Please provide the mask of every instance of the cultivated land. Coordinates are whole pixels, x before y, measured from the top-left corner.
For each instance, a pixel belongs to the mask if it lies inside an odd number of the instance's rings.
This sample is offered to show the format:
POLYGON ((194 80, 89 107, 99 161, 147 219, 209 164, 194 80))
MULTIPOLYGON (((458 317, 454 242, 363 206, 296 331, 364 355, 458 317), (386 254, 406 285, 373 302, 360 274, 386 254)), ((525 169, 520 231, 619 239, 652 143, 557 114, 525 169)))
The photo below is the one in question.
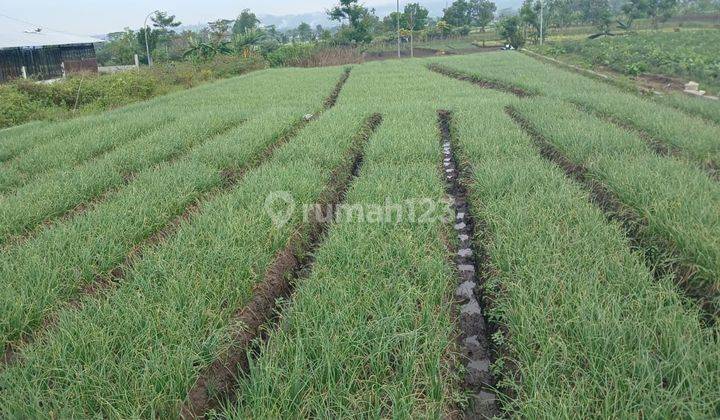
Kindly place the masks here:
POLYGON ((164 417, 439 417, 500 415, 527 417, 715 417, 720 415, 720 187, 720 126, 681 103, 670 105, 646 99, 513 52, 371 63, 344 68, 266 70, 98 115, 60 123, 37 123, 0 131, 0 276, 6 285, 0 293, 0 337, 6 353, 0 369, 0 416, 5 418, 164 417), (267 211, 293 210, 278 224, 267 211))

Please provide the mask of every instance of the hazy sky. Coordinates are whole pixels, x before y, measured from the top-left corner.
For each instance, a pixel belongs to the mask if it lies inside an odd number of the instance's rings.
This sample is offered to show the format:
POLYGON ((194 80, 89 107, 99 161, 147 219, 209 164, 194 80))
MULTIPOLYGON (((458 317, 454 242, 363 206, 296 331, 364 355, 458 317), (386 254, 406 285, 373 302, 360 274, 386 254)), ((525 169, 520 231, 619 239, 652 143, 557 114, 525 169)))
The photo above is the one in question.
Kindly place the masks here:
MULTIPOLYGON (((249 8, 258 14, 271 14, 280 15, 322 11, 334 5, 337 0, 304 0, 300 1, 286 0, 206 0, 200 1, 180 0, 20 0, 1 0, 0 5, 0 14, 6 15, 48 28, 81 34, 101 34, 121 30, 127 26, 136 28, 142 26, 145 16, 150 12, 157 9, 169 11, 185 24, 195 24, 221 18, 230 18, 236 16, 243 8, 249 8)), ((363 0, 367 6, 377 6, 395 2, 392 0, 363 0)))

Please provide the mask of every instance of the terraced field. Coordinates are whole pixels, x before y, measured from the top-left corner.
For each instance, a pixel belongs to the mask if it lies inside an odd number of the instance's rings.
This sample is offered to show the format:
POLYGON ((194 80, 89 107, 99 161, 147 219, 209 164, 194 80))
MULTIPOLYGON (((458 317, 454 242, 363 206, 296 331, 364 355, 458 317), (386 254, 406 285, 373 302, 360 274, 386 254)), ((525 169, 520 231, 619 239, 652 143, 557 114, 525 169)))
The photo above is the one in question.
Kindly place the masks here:
POLYGON ((345 68, 267 70, 178 93, 97 116, 58 123, 38 123, 0 131, 0 274, 6 286, 0 292, 0 337, 6 352, 0 368, 0 416, 4 418, 108 418, 447 417, 720 417, 720 182, 720 126, 691 112, 644 99, 516 53, 489 53, 459 57, 377 62, 345 68))

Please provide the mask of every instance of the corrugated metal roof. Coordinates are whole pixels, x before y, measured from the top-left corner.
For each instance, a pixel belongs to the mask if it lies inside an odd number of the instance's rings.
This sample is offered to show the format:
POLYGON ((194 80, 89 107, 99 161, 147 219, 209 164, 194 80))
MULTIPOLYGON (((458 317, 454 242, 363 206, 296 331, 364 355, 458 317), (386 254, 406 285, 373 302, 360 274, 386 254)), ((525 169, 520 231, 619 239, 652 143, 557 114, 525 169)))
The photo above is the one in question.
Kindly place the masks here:
POLYGON ((64 45, 94 43, 103 41, 93 37, 71 34, 47 29, 34 27, 0 16, 0 49, 24 47, 34 47, 64 45))

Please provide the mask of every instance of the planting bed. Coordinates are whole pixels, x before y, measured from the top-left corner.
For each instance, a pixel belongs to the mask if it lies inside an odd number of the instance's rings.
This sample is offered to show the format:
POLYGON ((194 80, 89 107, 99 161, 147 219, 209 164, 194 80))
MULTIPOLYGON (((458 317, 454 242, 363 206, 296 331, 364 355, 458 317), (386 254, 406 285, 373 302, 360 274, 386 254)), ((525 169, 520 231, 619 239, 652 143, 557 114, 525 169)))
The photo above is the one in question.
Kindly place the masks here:
POLYGON ((501 53, 370 62, 353 68, 281 69, 261 71, 93 116, 55 123, 35 123, 0 131, 0 329, 5 356, 0 366, 0 417, 7 418, 325 418, 588 417, 711 418, 720 415, 720 210, 720 187, 715 170, 720 157, 720 127, 710 118, 693 116, 688 107, 646 99, 516 53, 501 53))

